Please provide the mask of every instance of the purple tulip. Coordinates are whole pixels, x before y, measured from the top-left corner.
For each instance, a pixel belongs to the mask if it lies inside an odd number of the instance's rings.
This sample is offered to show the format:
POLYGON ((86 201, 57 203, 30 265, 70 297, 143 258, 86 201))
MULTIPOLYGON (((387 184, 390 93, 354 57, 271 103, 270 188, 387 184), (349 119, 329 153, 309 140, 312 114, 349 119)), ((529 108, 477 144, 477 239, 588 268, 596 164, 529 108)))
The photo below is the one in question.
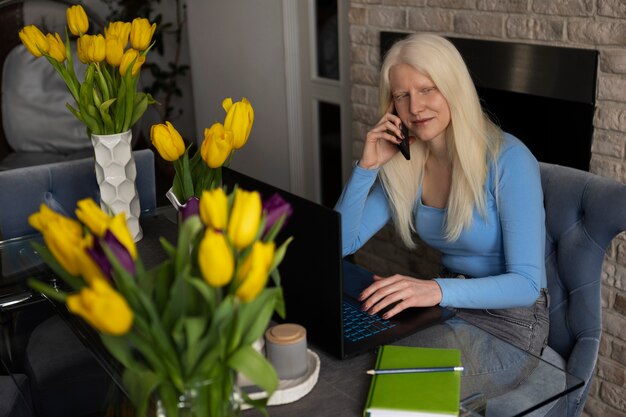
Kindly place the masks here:
POLYGON ((192 216, 199 216, 199 200, 196 196, 191 196, 184 205, 181 206, 180 211, 183 221, 192 216))
POLYGON ((265 235, 280 218, 284 215, 287 220, 293 211, 291 205, 286 201, 277 193, 275 193, 268 199, 263 202, 263 210, 266 214, 266 220, 265 229, 263 233, 265 235))
MULTIPOLYGON (((122 245, 111 231, 107 230, 104 237, 104 241, 123 268, 133 276, 135 273, 135 264, 131 256, 126 247, 122 245)), ((87 249, 87 252, 98 266, 106 277, 112 281, 112 272, 113 268, 111 263, 107 257, 105 252, 99 239, 95 239, 93 247, 87 249)))

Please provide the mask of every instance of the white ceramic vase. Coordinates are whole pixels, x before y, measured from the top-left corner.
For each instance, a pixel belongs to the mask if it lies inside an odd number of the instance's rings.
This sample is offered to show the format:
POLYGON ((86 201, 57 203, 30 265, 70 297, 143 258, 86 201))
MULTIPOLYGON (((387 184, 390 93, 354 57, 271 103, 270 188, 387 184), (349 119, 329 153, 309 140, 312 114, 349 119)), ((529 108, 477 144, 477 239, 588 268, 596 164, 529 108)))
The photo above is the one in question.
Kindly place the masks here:
POLYGON ((101 207, 105 212, 112 212, 112 214, 126 213, 127 224, 135 242, 144 237, 139 223, 140 209, 140 202, 135 183, 137 172, 131 146, 132 132, 129 130, 118 134, 100 135, 91 134, 91 138, 95 153, 95 169, 97 181, 100 189, 101 207))

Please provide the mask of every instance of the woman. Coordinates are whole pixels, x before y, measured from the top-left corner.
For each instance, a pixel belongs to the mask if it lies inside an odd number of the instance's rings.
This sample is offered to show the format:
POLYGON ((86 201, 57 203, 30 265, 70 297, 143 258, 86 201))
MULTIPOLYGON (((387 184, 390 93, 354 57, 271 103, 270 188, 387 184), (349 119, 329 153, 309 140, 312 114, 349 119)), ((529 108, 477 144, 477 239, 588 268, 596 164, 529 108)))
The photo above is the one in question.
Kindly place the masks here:
POLYGON ((436 35, 416 34, 396 43, 387 54, 381 69, 380 100, 382 119, 367 133, 362 155, 335 208, 342 214, 343 256, 355 252, 391 218, 400 237, 408 247, 413 247, 412 232, 441 252, 444 270, 441 277, 427 280, 398 275, 385 278, 375 276, 375 282, 362 292, 363 309, 372 314, 388 308, 383 317, 388 318, 409 307, 440 305, 457 309, 457 315, 532 353, 539 354, 545 345, 548 331, 547 295, 544 256, 545 233, 543 200, 538 163, 526 147, 512 135, 502 132, 482 111, 475 87, 460 54, 448 40, 436 35), (397 149, 401 140, 409 140, 411 157, 407 161, 397 149), (408 137, 402 138, 401 123, 408 128, 408 137))

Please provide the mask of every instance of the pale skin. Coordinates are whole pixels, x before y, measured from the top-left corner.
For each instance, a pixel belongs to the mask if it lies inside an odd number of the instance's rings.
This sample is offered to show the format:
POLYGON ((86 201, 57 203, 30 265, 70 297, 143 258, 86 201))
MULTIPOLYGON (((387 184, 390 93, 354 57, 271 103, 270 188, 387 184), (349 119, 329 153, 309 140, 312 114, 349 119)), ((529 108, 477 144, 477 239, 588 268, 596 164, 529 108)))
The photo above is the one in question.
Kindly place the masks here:
MULTIPOLYGON (((444 133, 451 121, 449 105, 446 100, 429 77, 407 64, 402 63, 392 66, 389 75, 392 99, 387 111, 374 127, 367 133, 362 156, 358 164, 364 169, 374 169, 386 164, 399 150, 395 145, 401 141, 387 131, 393 132, 397 136, 401 135, 400 124, 404 123, 408 127, 410 143, 419 140, 426 144, 429 154, 425 166, 422 187, 422 203, 431 207, 446 208, 450 188, 452 164, 449 156, 444 138, 444 133), (398 116, 393 114, 395 108, 398 116)), ((435 281, 418 279, 403 275, 398 274, 388 277, 374 276, 374 282, 360 294, 359 299, 363 302, 362 309, 370 314, 374 314, 395 303, 382 317, 389 318, 410 307, 425 307, 439 304, 442 299, 441 289, 435 281)))

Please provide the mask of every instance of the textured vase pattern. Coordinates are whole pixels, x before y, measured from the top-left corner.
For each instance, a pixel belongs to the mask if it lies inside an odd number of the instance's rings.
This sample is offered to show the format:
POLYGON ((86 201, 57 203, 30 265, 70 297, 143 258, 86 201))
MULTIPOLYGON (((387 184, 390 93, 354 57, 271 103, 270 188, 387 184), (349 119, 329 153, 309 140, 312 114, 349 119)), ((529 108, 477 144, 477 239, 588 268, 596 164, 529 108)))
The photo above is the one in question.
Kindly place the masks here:
POLYGON ((106 213, 112 210, 113 214, 126 213, 127 224, 135 242, 140 240, 143 235, 139 223, 140 209, 140 201, 135 182, 137 174, 136 165, 133 157, 131 144, 132 132, 129 130, 118 134, 104 135, 91 135, 92 142, 95 153, 95 169, 97 181, 100 189, 101 207, 106 213))

